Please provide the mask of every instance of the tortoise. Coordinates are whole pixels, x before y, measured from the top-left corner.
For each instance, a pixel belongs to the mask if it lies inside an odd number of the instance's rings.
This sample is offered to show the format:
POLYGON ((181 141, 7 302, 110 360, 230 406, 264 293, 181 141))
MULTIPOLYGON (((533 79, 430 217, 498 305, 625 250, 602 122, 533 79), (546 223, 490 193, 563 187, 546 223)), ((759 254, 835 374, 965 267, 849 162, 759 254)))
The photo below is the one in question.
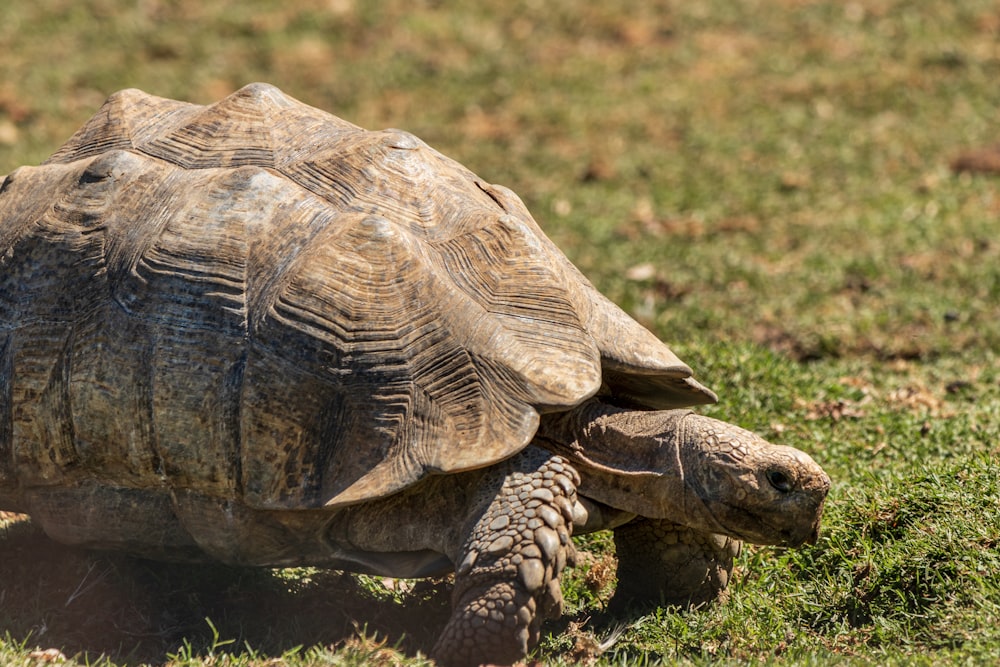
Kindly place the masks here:
POLYGON ((39 167, 19 167, 0 185, 0 508, 26 513, 55 541, 167 560, 205 560, 273 567, 308 565, 397 577, 426 577, 455 571, 452 614, 431 653, 443 664, 509 663, 523 657, 538 639, 540 623, 561 612, 560 574, 576 557, 571 535, 612 528, 619 561, 617 599, 693 605, 713 600, 726 587, 741 541, 792 546, 815 542, 830 478, 807 454, 689 410, 718 399, 667 346, 598 292, 546 236, 515 193, 485 181, 404 131, 369 131, 302 103, 265 84, 251 84, 209 107, 169 100, 129 89, 114 94, 76 134, 39 167))

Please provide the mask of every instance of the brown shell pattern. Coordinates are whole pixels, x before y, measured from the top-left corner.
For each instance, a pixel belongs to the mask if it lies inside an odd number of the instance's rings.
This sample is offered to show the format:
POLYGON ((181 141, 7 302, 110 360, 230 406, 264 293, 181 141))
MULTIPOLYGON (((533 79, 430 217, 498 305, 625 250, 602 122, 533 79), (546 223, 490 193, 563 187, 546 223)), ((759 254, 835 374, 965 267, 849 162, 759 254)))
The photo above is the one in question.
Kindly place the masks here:
POLYGON ((271 86, 255 83, 209 107, 157 98, 132 89, 116 93, 75 136, 40 167, 22 167, 6 177, 0 190, 0 486, 55 486, 97 477, 119 486, 188 488, 269 509, 335 506, 388 495, 431 474, 487 466, 520 450, 533 438, 540 411, 569 409, 608 384, 611 391, 652 407, 703 403, 713 399, 669 349, 597 292, 543 234, 515 194, 486 182, 403 131, 369 132, 290 98, 271 86))

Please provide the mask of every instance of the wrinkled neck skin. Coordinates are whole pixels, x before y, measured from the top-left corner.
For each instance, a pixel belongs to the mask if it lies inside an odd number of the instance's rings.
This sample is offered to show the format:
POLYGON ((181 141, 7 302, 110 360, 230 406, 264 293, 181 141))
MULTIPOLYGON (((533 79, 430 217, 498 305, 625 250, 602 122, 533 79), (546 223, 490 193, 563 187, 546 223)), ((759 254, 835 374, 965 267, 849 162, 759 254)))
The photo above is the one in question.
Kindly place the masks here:
POLYGON ((571 459, 576 465, 582 479, 579 492, 582 497, 607 506, 590 508, 591 519, 581 529, 587 532, 613 527, 636 516, 673 520, 695 528, 722 533, 727 532, 711 514, 694 487, 688 484, 680 444, 684 439, 684 422, 691 410, 678 410, 651 412, 627 410, 594 401, 575 411, 545 416, 538 434, 551 449, 571 459), (654 421, 647 418, 654 414, 658 416, 654 421))

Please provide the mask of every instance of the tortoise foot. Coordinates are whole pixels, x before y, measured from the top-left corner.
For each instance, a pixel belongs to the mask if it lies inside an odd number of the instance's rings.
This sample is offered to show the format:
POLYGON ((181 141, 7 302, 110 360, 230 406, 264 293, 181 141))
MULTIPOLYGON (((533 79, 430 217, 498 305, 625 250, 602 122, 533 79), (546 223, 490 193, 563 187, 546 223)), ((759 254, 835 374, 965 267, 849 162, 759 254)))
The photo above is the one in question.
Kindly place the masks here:
POLYGON ((653 604, 696 606, 713 601, 721 595, 728 585, 735 557, 740 553, 741 541, 726 536, 698 531, 669 521, 639 518, 614 530, 618 561, 618 587, 611 607, 620 609, 632 605, 647 606, 653 604))
POLYGON ((579 478, 576 472, 564 459, 538 450, 530 449, 511 461, 501 484, 484 485, 495 493, 475 522, 461 551, 453 599, 453 613, 433 652, 438 663, 451 667, 484 663, 510 664, 524 657, 538 640, 541 621, 561 615, 563 601, 559 580, 562 570, 575 559, 575 551, 571 540, 572 520, 579 478))

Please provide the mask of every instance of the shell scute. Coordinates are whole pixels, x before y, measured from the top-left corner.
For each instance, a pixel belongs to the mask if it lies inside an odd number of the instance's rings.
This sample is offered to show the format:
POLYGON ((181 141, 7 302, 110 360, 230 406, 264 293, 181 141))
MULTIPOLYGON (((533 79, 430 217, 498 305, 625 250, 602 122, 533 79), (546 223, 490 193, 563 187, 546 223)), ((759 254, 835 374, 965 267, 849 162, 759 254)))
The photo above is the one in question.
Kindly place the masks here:
POLYGON ((112 150, 130 150, 143 143, 150 136, 176 124, 176 118, 196 107, 190 104, 152 96, 136 89, 127 89, 112 94, 94 116, 43 164, 66 163, 99 155, 112 150))

